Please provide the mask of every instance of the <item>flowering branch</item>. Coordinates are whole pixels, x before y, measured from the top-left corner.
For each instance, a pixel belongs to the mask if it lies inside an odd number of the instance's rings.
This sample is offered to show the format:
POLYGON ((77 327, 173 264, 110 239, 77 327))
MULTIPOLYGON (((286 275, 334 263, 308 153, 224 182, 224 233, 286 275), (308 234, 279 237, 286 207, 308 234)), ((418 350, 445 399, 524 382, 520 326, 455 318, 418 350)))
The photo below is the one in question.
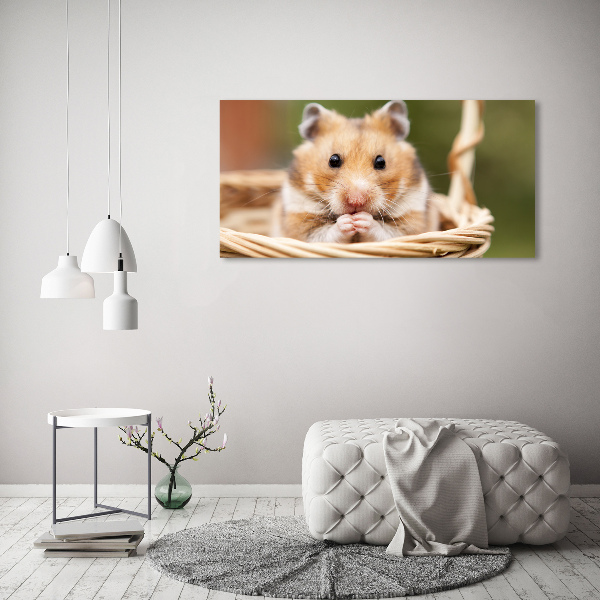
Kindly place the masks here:
MULTIPOLYGON (((182 437, 177 442, 165 432, 162 425, 163 417, 156 417, 157 429, 169 442, 177 447, 179 452, 172 464, 159 453, 152 451, 152 456, 169 468, 173 477, 176 470, 180 463, 189 460, 197 461, 199 453, 220 452, 225 449, 227 442, 227 433, 224 436, 222 445, 212 448, 206 445, 206 440, 212 435, 218 432, 220 428, 219 422, 221 415, 225 412, 226 406, 222 406, 221 401, 216 402, 216 396, 213 390, 213 378, 209 376, 208 381, 209 385, 208 398, 210 405, 210 409, 203 418, 200 413, 198 420, 199 425, 194 425, 190 419, 188 425, 192 431, 192 436, 186 443, 182 443, 182 437)), ((129 426, 119 428, 127 437, 119 436, 119 440, 125 445, 134 447, 148 453, 146 431, 140 432, 137 427, 129 426)), ((151 434, 153 445, 155 433, 151 434)))

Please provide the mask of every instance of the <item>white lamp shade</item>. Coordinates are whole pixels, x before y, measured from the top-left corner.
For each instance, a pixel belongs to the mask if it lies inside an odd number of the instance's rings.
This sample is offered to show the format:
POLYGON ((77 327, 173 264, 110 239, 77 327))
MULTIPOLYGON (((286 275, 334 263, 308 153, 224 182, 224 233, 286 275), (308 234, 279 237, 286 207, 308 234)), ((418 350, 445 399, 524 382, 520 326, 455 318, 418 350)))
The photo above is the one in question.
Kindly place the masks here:
POLYGON ((94 281, 91 276, 86 273, 82 273, 78 265, 76 256, 66 255, 60 255, 58 261, 58 267, 43 277, 41 287, 41 298, 82 299, 89 299, 95 297, 94 281))
POLYGON ((114 293, 103 301, 103 330, 131 330, 138 329, 138 301, 127 293, 127 273, 124 271, 114 271, 114 293))
POLYGON ((107 218, 98 223, 93 230, 86 244, 82 257, 82 268, 85 272, 100 273, 115 272, 117 268, 117 260, 121 251, 123 256, 123 270, 129 272, 137 272, 137 265, 135 255, 130 241, 125 229, 121 229, 118 221, 107 218), (121 235, 121 250, 119 250, 119 235, 121 235))

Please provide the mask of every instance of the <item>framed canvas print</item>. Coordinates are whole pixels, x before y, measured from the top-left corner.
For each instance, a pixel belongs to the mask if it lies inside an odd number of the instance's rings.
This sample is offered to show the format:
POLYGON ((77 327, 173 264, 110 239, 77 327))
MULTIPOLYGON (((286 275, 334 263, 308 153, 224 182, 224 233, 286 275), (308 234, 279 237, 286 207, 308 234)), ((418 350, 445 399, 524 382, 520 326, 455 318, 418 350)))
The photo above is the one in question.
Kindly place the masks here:
POLYGON ((530 100, 452 101, 439 100, 297 101, 223 100, 220 106, 220 251, 222 257, 286 258, 512 257, 535 257, 535 102, 530 100))

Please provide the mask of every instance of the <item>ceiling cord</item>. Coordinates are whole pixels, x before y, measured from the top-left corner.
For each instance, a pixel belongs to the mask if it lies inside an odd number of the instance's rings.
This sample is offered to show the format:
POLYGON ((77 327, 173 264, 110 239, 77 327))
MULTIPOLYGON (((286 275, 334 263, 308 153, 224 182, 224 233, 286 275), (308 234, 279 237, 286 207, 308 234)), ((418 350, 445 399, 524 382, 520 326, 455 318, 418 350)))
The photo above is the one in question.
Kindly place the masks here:
POLYGON ((118 115, 119 119, 118 124, 118 131, 119 175, 119 220, 120 224, 119 233, 119 256, 122 257, 122 217, 123 219, 122 210, 122 197, 121 174, 122 170, 121 151, 121 0, 118 0, 118 21, 119 43, 119 87, 118 110, 118 115))
POLYGON ((67 236, 66 253, 69 257, 69 208, 70 186, 70 172, 69 149, 69 100, 70 78, 70 63, 69 40, 69 0, 66 0, 66 41, 67 63, 67 83, 66 106, 66 155, 67 177, 67 187, 66 218, 67 236))
POLYGON ((111 172, 111 130, 110 107, 110 25, 111 17, 110 4, 111 0, 108 0, 108 23, 107 54, 107 114, 108 136, 108 172, 107 176, 108 182, 108 193, 107 200, 108 204, 107 209, 108 218, 110 219, 110 194, 111 172))

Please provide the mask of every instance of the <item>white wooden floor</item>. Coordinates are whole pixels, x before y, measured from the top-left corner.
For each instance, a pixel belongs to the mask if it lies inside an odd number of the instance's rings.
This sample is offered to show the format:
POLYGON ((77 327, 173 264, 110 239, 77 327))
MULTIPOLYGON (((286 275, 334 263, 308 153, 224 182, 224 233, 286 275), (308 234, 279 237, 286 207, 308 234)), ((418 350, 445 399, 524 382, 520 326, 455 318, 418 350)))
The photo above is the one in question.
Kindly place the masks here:
MULTIPOLYGON (((145 562, 145 550, 150 542, 162 535, 202 524, 261 515, 302 515, 302 503, 300 498, 208 498, 194 499, 182 510, 170 511, 155 505, 152 520, 145 523, 146 536, 138 549, 138 556, 125 559, 95 558, 43 558, 43 551, 32 548, 33 540, 51 526, 51 498, 0 498, 0 599, 23 600, 44 599, 93 600, 145 599, 178 600, 237 600, 233 594, 210 591, 191 585, 178 582, 158 573, 145 562)), ((512 547, 514 561, 506 572, 483 583, 443 593, 419 596, 424 599, 490 600, 600 599, 600 498, 572 499, 571 527, 566 538, 556 544, 538 547, 518 545, 512 547)), ((59 498, 59 517, 92 512, 92 500, 80 498, 59 498)), ((144 512, 146 499, 104 498, 103 503, 144 512)), ((124 515, 112 515, 103 519, 123 519, 124 515)))

